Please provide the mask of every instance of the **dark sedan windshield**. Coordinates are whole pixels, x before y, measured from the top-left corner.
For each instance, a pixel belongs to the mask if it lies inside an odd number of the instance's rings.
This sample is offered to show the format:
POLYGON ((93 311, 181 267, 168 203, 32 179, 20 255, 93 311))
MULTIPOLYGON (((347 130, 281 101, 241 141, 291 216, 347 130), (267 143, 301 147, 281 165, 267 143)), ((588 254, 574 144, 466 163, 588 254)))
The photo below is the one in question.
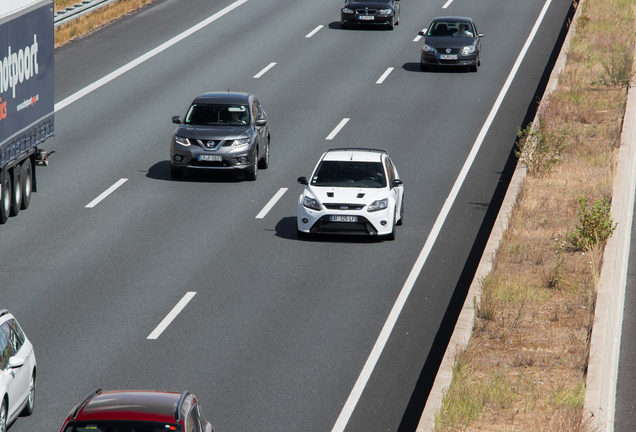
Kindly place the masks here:
POLYGON ((248 107, 245 105, 232 105, 210 104, 195 104, 191 105, 185 118, 185 124, 198 126, 217 125, 248 125, 250 121, 249 118, 248 107))
POLYGON ((434 37, 474 37, 475 32, 473 27, 470 22, 437 21, 434 21, 428 30, 427 35, 434 37), (460 26, 464 27, 460 30, 460 26))
POLYGON ((179 424, 141 421, 121 421, 117 420, 103 421, 99 421, 76 422, 72 422, 67 425, 64 432, 181 432, 182 428, 179 424))
POLYGON ((318 186, 349 187, 380 188, 386 187, 386 180, 381 162, 363 162, 341 161, 322 161, 316 171, 311 181, 311 185, 318 186))

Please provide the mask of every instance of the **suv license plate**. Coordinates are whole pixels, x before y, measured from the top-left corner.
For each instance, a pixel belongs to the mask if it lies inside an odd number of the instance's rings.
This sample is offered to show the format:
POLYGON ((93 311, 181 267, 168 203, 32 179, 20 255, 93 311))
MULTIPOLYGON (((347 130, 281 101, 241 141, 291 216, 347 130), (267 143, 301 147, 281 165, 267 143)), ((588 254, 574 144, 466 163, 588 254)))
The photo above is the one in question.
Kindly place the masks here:
POLYGON ((357 222, 357 216, 344 216, 332 215, 334 216, 330 216, 330 221, 333 222, 357 222))
POLYGON ((358 19, 361 20, 374 20, 375 17, 372 15, 364 15, 362 16, 358 16, 358 19))
POLYGON ((222 161, 222 156, 220 155, 198 155, 198 161, 222 161))

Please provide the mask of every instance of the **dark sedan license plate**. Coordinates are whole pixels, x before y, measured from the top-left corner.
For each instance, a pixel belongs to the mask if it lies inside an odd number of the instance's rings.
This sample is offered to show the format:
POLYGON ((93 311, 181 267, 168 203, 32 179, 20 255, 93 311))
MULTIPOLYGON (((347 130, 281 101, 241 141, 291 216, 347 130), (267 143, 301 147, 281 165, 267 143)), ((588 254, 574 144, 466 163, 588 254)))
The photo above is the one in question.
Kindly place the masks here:
POLYGON ((220 155, 198 155, 198 161, 222 161, 222 156, 220 155))
POLYGON ((375 16, 371 15, 364 15, 362 16, 358 16, 358 19, 361 20, 374 20, 375 16))
POLYGON ((357 216, 344 216, 332 215, 334 216, 330 216, 330 221, 333 222, 357 222, 357 216))
POLYGON ((457 60, 457 55, 455 54, 441 54, 439 57, 440 60, 457 60))

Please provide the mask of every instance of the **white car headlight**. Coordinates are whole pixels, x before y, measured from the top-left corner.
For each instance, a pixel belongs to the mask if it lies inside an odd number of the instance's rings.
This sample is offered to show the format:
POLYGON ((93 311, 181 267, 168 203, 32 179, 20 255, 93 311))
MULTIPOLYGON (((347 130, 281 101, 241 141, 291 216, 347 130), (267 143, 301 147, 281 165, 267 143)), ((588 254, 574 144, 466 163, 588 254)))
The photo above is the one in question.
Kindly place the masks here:
POLYGON ((319 202, 315 199, 310 197, 304 196, 303 199, 303 206, 311 209, 320 211, 321 210, 321 206, 319 202))
POLYGON ((394 12, 390 9, 381 9, 383 10, 379 10, 378 12, 380 16, 388 16, 392 14, 394 12))
POLYGON ((243 147, 249 145, 251 141, 251 138, 244 138, 242 139, 237 139, 233 141, 232 146, 233 147, 237 148, 238 147, 243 147))
POLYGON ((174 142, 179 144, 183 146, 189 146, 191 145, 188 139, 187 138, 176 135, 174 135, 174 142))
POLYGON ((381 200, 377 200, 371 203, 367 210, 369 212, 373 212, 385 209, 388 207, 388 198, 386 198, 381 200))
POLYGON ((433 52, 436 50, 433 47, 427 44, 423 43, 422 47, 422 51, 427 52, 433 52))
POLYGON ((475 52, 475 46, 473 45, 469 45, 471 46, 465 46, 462 50, 461 54, 463 55, 467 55, 472 54, 475 52))
POLYGON ((354 11, 348 8, 343 8, 342 11, 342 13, 347 14, 353 14, 354 12, 354 11))

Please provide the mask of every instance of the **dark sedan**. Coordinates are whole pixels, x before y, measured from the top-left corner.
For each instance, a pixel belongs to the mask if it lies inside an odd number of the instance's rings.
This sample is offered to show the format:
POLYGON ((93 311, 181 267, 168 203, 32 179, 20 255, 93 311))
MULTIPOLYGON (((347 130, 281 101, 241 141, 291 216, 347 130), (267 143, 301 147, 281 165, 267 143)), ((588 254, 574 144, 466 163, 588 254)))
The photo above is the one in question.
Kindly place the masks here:
POLYGON ((266 114, 261 105, 254 95, 245 93, 220 93, 205 93, 196 98, 191 104, 184 119, 179 116, 174 116, 171 121, 179 125, 173 133, 170 146, 170 173, 173 179, 182 179, 185 170, 242 170, 247 180, 256 180, 259 168, 266 169, 269 164, 270 131, 266 114))
POLYGON ((424 34, 425 38, 421 48, 421 60, 420 64, 422 72, 428 70, 429 66, 457 66, 470 67, 471 71, 476 72, 481 64, 480 58, 482 33, 478 33, 476 26, 471 18, 461 17, 439 17, 434 19, 424 34))
POLYGON ((355 25, 380 25, 393 30, 394 26, 399 24, 400 6, 398 0, 381 0, 371 1, 345 0, 345 4, 341 10, 341 28, 345 29, 355 25))

